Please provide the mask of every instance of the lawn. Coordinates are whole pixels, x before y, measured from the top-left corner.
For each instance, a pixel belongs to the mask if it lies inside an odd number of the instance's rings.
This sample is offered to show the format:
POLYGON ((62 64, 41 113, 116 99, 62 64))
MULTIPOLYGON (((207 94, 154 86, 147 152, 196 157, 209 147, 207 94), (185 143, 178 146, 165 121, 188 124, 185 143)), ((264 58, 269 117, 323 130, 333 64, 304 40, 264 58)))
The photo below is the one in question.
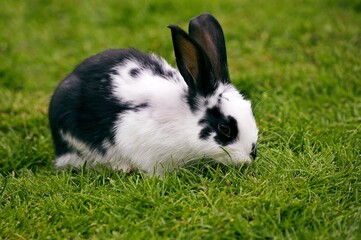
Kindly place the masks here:
POLYGON ((263 1, 259 0, 201 1, 186 0, 169 2, 164 0, 150 1, 83 0, 75 1, 15 1, 3 1, 0 10, 0 239, 270 239, 361 239, 361 2, 357 0, 285 0, 263 1), (125 174, 102 169, 97 170, 57 171, 52 164, 54 157, 47 117, 48 102, 55 87, 82 59, 108 48, 133 47, 160 55, 174 65, 175 61, 168 24, 176 24, 186 28, 190 18, 204 12, 209 12, 216 16, 222 25, 225 33, 230 72, 233 83, 251 100, 260 131, 258 147, 259 157, 254 164, 238 168, 202 163, 166 175, 164 179, 152 178, 137 173, 125 174))

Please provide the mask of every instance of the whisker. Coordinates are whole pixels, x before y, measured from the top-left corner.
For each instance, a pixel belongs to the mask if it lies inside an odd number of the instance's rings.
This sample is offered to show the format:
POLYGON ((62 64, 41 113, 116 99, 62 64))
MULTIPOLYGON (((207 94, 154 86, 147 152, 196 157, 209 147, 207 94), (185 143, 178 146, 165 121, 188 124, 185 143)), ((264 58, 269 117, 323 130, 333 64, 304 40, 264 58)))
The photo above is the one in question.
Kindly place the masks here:
POLYGON ((254 104, 255 103, 253 108, 254 112, 258 107, 264 100, 262 99, 262 95, 266 93, 271 92, 275 90, 275 88, 271 89, 270 89, 263 92, 259 97, 254 100, 254 104))

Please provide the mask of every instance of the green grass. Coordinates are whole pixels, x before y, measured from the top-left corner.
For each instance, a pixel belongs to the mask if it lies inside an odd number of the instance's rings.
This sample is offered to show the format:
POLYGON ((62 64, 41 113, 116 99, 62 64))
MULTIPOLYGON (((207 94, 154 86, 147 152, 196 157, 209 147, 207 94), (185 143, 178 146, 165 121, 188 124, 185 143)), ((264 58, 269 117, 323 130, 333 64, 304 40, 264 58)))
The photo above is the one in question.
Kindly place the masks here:
POLYGON ((259 0, 203 1, 119 1, 27 1, 15 0, 2 2, 0 11, 0 239, 164 239, 168 238, 187 239, 361 239, 361 7, 361 1, 344 0, 264 1, 259 0), (202 12, 211 12, 220 20, 225 32, 231 77, 236 86, 252 100, 256 117, 260 129, 258 161, 240 169, 215 165, 202 164, 166 175, 163 180, 146 177, 140 174, 125 174, 106 171, 57 171, 52 167, 53 151, 47 119, 47 108, 50 96, 58 83, 84 58, 108 48, 134 47, 161 55, 173 64, 175 63, 168 24, 178 24, 185 28, 189 19, 202 12))

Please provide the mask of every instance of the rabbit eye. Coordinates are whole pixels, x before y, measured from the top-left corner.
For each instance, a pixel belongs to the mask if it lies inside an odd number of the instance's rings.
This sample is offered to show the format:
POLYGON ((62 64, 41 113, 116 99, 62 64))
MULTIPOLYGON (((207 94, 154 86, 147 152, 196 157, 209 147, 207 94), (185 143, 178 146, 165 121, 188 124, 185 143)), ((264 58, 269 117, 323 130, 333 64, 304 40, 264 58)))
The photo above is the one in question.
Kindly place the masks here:
POLYGON ((228 137, 230 137, 230 135, 231 131, 229 126, 223 123, 219 123, 218 126, 218 130, 224 135, 228 137))

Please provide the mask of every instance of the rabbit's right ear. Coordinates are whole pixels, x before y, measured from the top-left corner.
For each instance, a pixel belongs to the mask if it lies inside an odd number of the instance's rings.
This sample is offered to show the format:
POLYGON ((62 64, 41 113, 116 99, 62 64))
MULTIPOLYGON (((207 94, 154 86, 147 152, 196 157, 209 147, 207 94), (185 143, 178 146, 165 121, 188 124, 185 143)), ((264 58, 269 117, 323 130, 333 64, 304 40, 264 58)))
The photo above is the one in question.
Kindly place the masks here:
POLYGON ((171 29, 173 44, 177 65, 180 72, 188 86, 190 91, 194 93, 198 93, 205 97, 213 93, 217 86, 211 66, 209 59, 200 45, 192 39, 189 36, 186 32, 177 26, 171 25, 167 27, 171 29))
POLYGON ((216 80, 226 84, 230 83, 230 79, 228 70, 227 61, 226 49, 224 36, 222 28, 218 21, 212 15, 208 14, 202 14, 190 20, 189 26, 189 33, 190 37, 196 41, 204 50, 208 57, 210 61, 216 80))

